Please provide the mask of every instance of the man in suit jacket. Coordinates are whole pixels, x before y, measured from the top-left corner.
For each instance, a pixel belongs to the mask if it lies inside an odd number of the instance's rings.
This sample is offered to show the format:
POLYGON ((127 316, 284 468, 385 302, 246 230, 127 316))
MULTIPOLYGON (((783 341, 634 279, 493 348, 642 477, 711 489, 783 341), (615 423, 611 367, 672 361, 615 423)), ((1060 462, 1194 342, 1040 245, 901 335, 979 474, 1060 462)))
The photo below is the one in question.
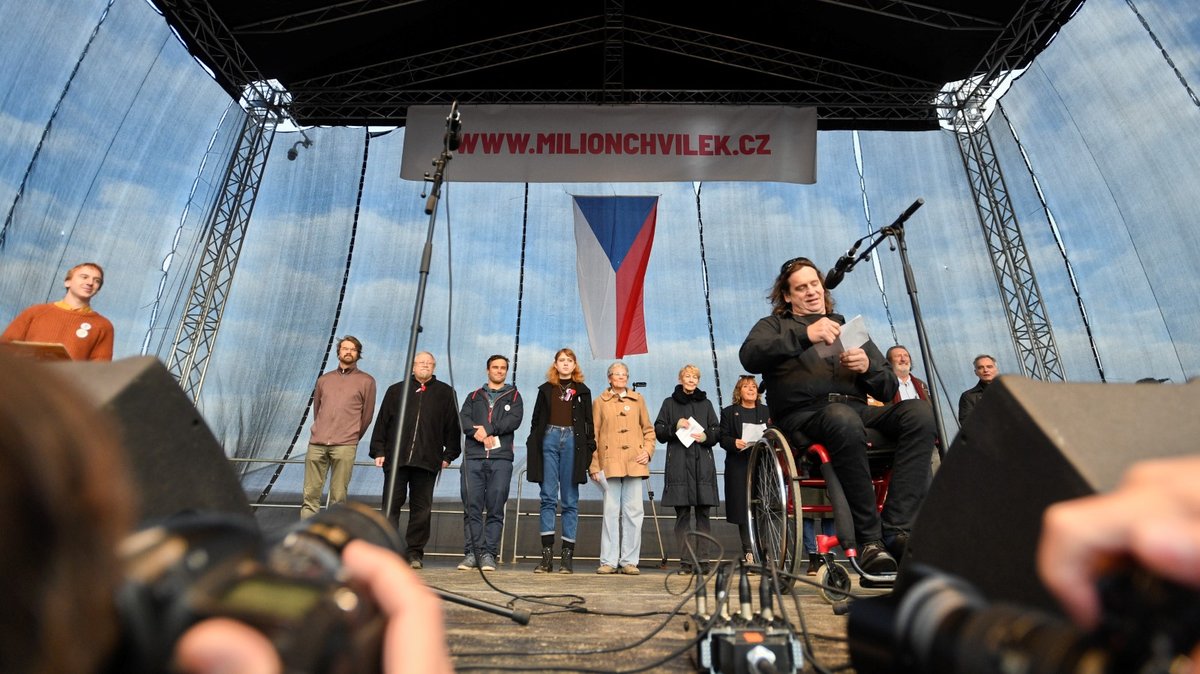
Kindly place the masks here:
POLYGON ((899 389, 891 402, 894 403, 909 399, 929 400, 928 390, 925 383, 911 374, 912 361, 909 352, 904 345, 895 345, 888 349, 885 356, 899 382, 899 389))

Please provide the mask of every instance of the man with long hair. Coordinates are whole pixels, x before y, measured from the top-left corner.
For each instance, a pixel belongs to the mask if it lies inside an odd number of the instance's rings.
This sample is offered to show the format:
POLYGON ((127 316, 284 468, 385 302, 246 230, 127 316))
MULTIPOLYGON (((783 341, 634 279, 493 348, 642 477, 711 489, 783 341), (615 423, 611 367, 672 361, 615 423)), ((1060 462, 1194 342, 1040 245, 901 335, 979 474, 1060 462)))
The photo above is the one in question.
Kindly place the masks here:
POLYGON ((931 478, 930 463, 936 432, 930 404, 910 400, 887 406, 868 406, 867 395, 879 400, 893 400, 898 388, 897 379, 873 341, 828 357, 818 354, 817 344, 834 344, 846 319, 833 311, 833 301, 824 286, 824 277, 810 260, 800 257, 783 264, 771 290, 772 314, 756 322, 739 351, 742 364, 751 372, 762 373, 772 421, 785 432, 798 432, 825 445, 850 507, 860 564, 868 574, 892 573, 897 570, 896 558, 903 554, 913 522, 931 478), (867 456, 866 428, 874 428, 897 442, 891 485, 882 516, 877 512, 867 456))

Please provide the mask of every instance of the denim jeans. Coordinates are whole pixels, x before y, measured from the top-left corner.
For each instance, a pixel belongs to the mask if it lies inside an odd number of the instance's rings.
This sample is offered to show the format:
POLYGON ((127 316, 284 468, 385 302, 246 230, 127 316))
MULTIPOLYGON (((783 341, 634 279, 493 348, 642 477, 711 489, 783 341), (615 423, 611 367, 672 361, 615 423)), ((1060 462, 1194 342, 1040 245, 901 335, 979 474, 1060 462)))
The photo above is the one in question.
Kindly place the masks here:
POLYGON ((828 536, 834 536, 834 520, 829 518, 823 518, 819 520, 815 520, 806 516, 803 520, 803 544, 805 553, 810 554, 814 554, 818 553, 816 541, 816 529, 815 522, 819 521, 821 524, 822 534, 828 536))
POLYGON ((562 540, 572 542, 576 540, 578 520, 578 487, 573 478, 575 445, 573 428, 549 425, 546 430, 543 442, 544 476, 540 488, 540 534, 553 535, 555 531, 555 515, 560 503, 562 514, 562 540))
POLYGON ((499 545, 504 522, 506 502, 508 497, 513 467, 513 460, 485 458, 465 458, 463 464, 460 478, 462 499, 464 503, 464 553, 489 553, 496 557, 499 553, 499 545), (486 522, 483 514, 486 509, 486 522))
POLYGON ((607 479, 608 488, 604 495, 602 531, 600 550, 600 564, 619 568, 625 566, 638 566, 642 536, 641 532, 644 515, 644 507, 642 493, 642 477, 625 477, 607 479))

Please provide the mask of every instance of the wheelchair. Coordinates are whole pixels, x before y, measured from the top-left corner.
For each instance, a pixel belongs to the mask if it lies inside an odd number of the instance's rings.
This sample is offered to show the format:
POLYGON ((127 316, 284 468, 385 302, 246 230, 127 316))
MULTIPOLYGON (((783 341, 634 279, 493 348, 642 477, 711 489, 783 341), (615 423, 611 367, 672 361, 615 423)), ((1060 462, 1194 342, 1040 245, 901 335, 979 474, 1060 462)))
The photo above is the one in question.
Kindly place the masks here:
MULTIPOLYGON (((858 563, 852 516, 841 485, 833 471, 826 448, 799 434, 792 434, 791 442, 783 431, 769 426, 761 438, 751 447, 747 477, 747 506, 751 543, 757 563, 765 565, 773 563, 784 573, 795 575, 804 553, 802 546, 803 512, 833 512, 836 536, 817 536, 818 552, 824 561, 818 573, 821 597, 832 604, 847 598, 852 580, 846 567, 836 563, 831 549, 841 547, 854 571, 858 573, 862 587, 885 588, 894 585, 896 574, 867 574, 858 563), (826 489, 831 505, 804 505, 801 501, 801 487, 826 489)), ((895 446, 893 442, 874 429, 867 429, 869 467, 878 510, 882 510, 890 483, 895 446)), ((790 591, 795 580, 791 576, 783 576, 784 590, 790 591)))

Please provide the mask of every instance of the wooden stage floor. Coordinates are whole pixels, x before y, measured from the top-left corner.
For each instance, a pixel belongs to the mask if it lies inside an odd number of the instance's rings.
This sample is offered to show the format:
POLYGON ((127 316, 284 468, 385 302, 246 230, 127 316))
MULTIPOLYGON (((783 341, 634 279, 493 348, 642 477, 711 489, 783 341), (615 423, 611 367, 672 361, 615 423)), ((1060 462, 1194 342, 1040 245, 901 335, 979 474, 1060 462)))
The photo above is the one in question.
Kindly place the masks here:
MULTIPOLYGON (((502 563, 495 572, 465 571, 456 569, 459 558, 426 557, 421 576, 427 584, 446 592, 476 600, 524 609, 533 615, 525 627, 505 617, 446 601, 445 612, 451 653, 459 672, 696 672, 695 626, 691 617, 695 610, 692 579, 658 567, 658 562, 644 563, 640 575, 597 575, 595 560, 576 560, 574 574, 533 574, 534 562, 502 563)), ((837 615, 813 587, 797 584, 797 593, 812 650, 804 654, 832 670, 850 672, 846 639, 846 617, 837 615)), ((786 596, 788 616, 799 632, 799 621, 790 596, 786 596)), ((751 576, 754 609, 758 609, 758 576, 751 576)), ((876 594, 880 591, 860 591, 855 580, 854 593, 876 594)), ((708 597, 709 606, 714 605, 710 579, 708 597)))

